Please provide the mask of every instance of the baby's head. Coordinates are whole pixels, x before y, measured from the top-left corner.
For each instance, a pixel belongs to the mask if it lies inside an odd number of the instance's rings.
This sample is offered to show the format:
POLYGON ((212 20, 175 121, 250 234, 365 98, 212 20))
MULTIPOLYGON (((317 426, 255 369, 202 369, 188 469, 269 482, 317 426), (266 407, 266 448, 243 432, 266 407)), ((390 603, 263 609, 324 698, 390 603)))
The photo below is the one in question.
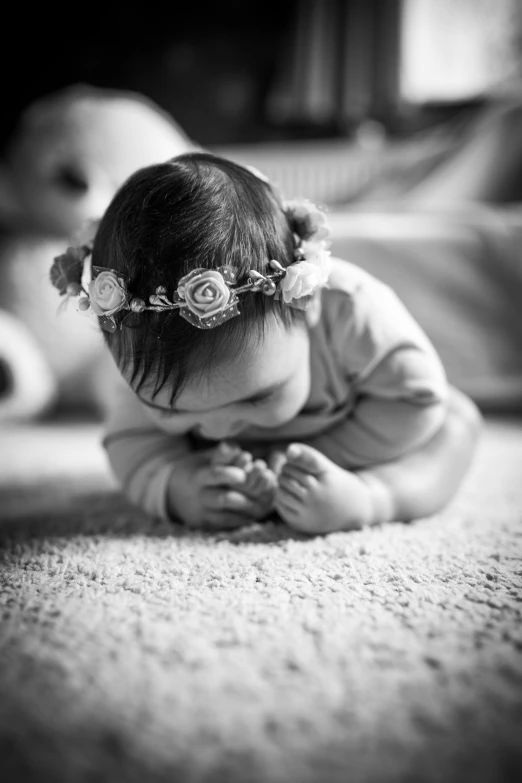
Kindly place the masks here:
MULTIPOLYGON (((293 418, 306 402, 310 385, 308 329, 318 317, 318 295, 301 297, 287 305, 278 290, 276 297, 258 290, 246 290, 235 297, 235 292, 258 276, 272 275, 273 280, 296 260, 296 247, 306 244, 307 235, 297 236, 303 220, 286 208, 268 182, 252 170, 206 152, 183 154, 165 163, 142 169, 130 177, 115 196, 98 227, 91 265, 113 270, 132 297, 142 307, 121 309, 110 316, 116 328, 105 333, 107 344, 123 376, 141 400, 166 418, 177 412, 185 415, 190 429, 198 429, 203 436, 214 439, 233 437, 248 426, 275 427, 293 418), (240 312, 210 328, 212 321, 201 319, 186 307, 156 311, 143 308, 160 286, 166 292, 201 295, 219 298, 220 287, 236 301, 240 312), (214 270, 216 283, 207 288, 178 283, 195 270, 214 270), (222 267, 231 268, 236 277, 233 282, 221 279, 222 267), (272 259, 280 263, 280 272, 269 264, 272 259)), ((298 280, 292 284, 305 293, 313 288, 298 280)), ((289 292, 291 274, 284 277, 289 292)), ((317 271, 310 265, 312 278, 317 271)))

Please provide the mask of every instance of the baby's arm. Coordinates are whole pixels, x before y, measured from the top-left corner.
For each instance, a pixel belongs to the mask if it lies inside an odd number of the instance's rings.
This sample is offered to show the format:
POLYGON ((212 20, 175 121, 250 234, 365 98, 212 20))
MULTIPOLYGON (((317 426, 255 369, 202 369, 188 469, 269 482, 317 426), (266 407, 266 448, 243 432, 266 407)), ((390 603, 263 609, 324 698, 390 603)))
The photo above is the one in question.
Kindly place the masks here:
POLYGON ((445 376, 439 361, 417 349, 399 349, 384 360, 366 379, 355 385, 357 397, 354 409, 346 419, 330 431, 305 442, 324 453, 339 465, 352 468, 360 468, 396 459, 418 448, 432 437, 443 424, 446 416, 448 392, 445 376))
POLYGON ((159 429, 130 389, 121 381, 116 389, 106 424, 106 434, 103 441, 112 470, 128 499, 151 516, 167 519, 176 518, 192 526, 207 526, 228 527, 246 524, 262 516, 258 502, 247 497, 241 490, 246 478, 245 472, 237 466, 213 464, 212 457, 214 450, 194 451, 188 438, 183 435, 171 435, 159 429))
POLYGON ((307 533, 321 533, 395 520, 408 520, 433 514, 445 505, 456 492, 470 464, 480 427, 480 416, 472 402, 448 387, 441 362, 425 335, 392 292, 376 281, 355 301, 346 323, 340 361, 344 361, 355 392, 355 407, 345 421, 323 435, 289 448, 279 472, 279 483, 275 505, 280 515, 292 526, 307 533))
POLYGON ((428 441, 440 428, 445 420, 448 396, 448 386, 444 368, 435 350, 425 334, 393 291, 379 281, 369 278, 358 290, 341 313, 343 320, 339 325, 339 336, 336 342, 337 360, 350 380, 355 404, 347 419, 327 433, 307 442, 324 453, 340 466, 356 468, 387 462, 409 453, 428 441))

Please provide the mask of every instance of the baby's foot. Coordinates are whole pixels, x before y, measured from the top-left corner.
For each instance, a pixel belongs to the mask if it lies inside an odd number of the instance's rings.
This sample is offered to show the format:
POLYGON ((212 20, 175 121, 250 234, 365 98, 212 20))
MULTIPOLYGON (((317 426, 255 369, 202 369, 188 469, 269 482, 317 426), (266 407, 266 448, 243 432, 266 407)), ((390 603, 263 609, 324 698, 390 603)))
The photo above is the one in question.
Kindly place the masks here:
POLYGON ((260 459, 253 460, 252 454, 242 449, 236 444, 222 441, 216 449, 211 460, 214 464, 234 465, 240 467, 245 471, 246 479, 241 489, 247 497, 257 501, 266 507, 267 513, 272 509, 277 480, 273 471, 269 469, 265 461, 260 459))
POLYGON ((261 459, 256 459, 252 464, 251 470, 247 471, 247 476, 245 486, 245 493, 263 502, 270 501, 270 505, 272 505, 277 484, 277 480, 275 474, 268 467, 265 461, 261 459))
POLYGON ((278 485, 275 496, 275 507, 279 514, 291 527, 308 534, 328 533, 338 530, 358 529, 366 525, 375 523, 375 495, 377 488, 364 480, 357 474, 344 469, 334 463, 317 450, 305 444, 293 444, 286 450, 286 461, 279 474, 278 485))

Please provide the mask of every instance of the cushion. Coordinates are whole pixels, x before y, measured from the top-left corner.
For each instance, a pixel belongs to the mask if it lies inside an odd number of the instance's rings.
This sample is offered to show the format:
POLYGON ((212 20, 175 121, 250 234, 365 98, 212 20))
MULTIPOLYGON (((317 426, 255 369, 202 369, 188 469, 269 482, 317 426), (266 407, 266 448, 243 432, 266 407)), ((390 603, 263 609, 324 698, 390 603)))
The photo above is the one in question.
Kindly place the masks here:
POLYGON ((333 230, 332 254, 357 264, 392 286, 435 345, 445 365, 450 382, 467 393, 484 409, 522 409, 522 205, 499 207, 463 203, 442 209, 414 210, 408 207, 381 206, 377 209, 331 210, 330 219, 333 230))

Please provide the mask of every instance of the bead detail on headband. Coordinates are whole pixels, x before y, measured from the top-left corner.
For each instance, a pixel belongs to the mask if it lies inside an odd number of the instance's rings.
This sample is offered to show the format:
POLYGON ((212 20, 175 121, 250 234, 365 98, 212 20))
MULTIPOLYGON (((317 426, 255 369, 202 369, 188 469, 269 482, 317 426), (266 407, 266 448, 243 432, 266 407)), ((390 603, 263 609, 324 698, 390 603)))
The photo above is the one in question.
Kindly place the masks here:
POLYGON ((55 258, 50 273, 51 283, 68 299, 77 297, 78 310, 89 311, 97 317, 100 325, 105 331, 114 332, 118 326, 114 316, 123 309, 138 314, 148 311, 161 312, 179 310, 180 316, 198 329, 211 329, 240 314, 238 295, 248 292, 259 292, 266 296, 274 297, 293 307, 304 308, 310 295, 327 284, 330 266, 330 253, 327 249, 328 230, 325 214, 309 201, 286 202, 284 209, 295 237, 294 261, 286 268, 275 259, 269 261, 267 273, 263 274, 254 269, 249 271, 246 283, 237 286, 237 271, 228 264, 215 269, 197 268, 180 279, 170 298, 164 285, 157 286, 154 294, 149 295, 148 301, 129 292, 125 279, 116 270, 92 266, 90 256, 92 248, 86 244, 77 248, 71 247, 62 255, 55 258))
POLYGON ((135 296, 130 302, 130 308, 133 312, 138 313, 143 312, 146 308, 146 304, 144 300, 135 296))

